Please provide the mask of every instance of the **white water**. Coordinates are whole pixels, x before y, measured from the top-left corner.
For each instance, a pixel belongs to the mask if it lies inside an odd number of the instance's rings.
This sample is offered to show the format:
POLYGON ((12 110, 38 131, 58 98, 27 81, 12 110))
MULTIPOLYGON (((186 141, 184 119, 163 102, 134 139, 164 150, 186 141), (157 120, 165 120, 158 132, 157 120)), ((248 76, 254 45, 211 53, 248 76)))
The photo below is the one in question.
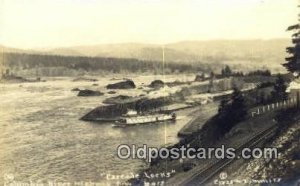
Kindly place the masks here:
MULTIPOLYGON (((84 88, 97 89, 103 92, 107 92, 104 87, 109 83, 114 82, 107 78, 103 78, 98 82, 72 82, 69 78, 59 80, 35 83, 9 84, 0 84, 0 145, 1 149, 0 154, 0 173, 14 175, 14 179, 21 182, 36 181, 46 182, 53 180, 67 182, 81 181, 106 182, 105 178, 105 174, 109 173, 114 174, 128 174, 144 167, 145 163, 141 160, 119 160, 116 155, 118 145, 123 144, 135 144, 140 145, 145 144, 158 147, 163 145, 177 142, 177 133, 190 118, 186 117, 186 113, 182 112, 178 117, 182 118, 174 123, 146 125, 123 128, 113 128, 109 123, 103 124, 80 121, 79 118, 92 109, 100 105, 102 100, 106 97, 113 96, 108 94, 98 97, 77 97, 75 92, 69 91, 73 88, 78 87, 84 88), (100 86, 92 86, 93 83, 98 83, 100 86)), ((135 79, 140 85, 145 78, 135 79)), ((0 174, 0 183, 4 180, 0 174)))

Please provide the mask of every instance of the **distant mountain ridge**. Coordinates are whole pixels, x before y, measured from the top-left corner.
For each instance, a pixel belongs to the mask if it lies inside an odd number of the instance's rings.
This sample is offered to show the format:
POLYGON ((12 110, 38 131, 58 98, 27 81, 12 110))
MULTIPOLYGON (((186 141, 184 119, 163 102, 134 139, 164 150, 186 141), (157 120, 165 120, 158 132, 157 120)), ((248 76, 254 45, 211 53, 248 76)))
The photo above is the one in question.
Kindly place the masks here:
MULTIPOLYGON (((278 60, 280 57, 282 61, 286 55, 285 49, 290 43, 290 39, 278 39, 262 40, 256 39, 258 40, 219 40, 197 41, 185 41, 174 43, 164 45, 165 51, 165 56, 167 61, 181 61, 190 62, 201 61, 213 58, 217 60, 220 59, 226 59, 230 60, 250 58, 254 60, 264 59, 268 57, 273 60, 278 60)), ((87 56, 127 58, 135 58, 141 60, 162 60, 162 49, 163 45, 154 44, 132 43, 125 43, 121 44, 106 44, 86 46, 82 46, 58 48, 47 51, 48 54, 71 55, 80 55, 87 56)))
POLYGON ((267 66, 276 66, 276 68, 282 68, 281 65, 287 55, 284 49, 291 44, 290 39, 279 39, 261 40, 257 39, 255 40, 218 40, 196 41, 184 41, 162 45, 154 44, 134 43, 112 44, 105 44, 85 46, 66 47, 51 49, 45 49, 41 50, 37 49, 29 50, 25 50, 3 47, 5 52, 27 53, 52 55, 75 56, 81 56, 113 58, 132 58, 140 60, 153 61, 162 61, 162 49, 164 46, 165 54, 165 60, 168 62, 195 63, 222 63, 238 65, 244 63, 252 65, 257 64, 267 66))
MULTIPOLYGON (((183 41, 164 45, 166 55, 176 55, 176 60, 181 60, 185 61, 185 59, 192 60, 197 60, 206 56, 242 57, 250 54, 257 57, 271 53, 276 55, 285 54, 285 49, 290 43, 290 39, 278 39, 262 40, 256 39, 258 40, 218 40, 196 41, 183 41)), ((29 50, 6 47, 0 44, 0 48, 4 49, 5 52, 43 53, 48 54, 58 55, 75 56, 106 57, 129 58, 144 59, 146 60, 158 58, 157 60, 161 60, 161 56, 163 45, 154 44, 132 43, 122 43, 120 44, 106 44, 70 47, 65 47, 50 49, 35 49, 29 50)))

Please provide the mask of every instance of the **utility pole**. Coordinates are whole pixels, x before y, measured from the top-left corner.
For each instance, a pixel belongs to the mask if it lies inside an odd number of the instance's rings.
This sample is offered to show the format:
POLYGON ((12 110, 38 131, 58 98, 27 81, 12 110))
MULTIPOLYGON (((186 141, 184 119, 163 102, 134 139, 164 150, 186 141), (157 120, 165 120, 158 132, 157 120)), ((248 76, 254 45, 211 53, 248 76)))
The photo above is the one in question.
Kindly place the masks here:
POLYGON ((300 92, 298 89, 296 96, 297 109, 299 109, 300 107, 300 92))

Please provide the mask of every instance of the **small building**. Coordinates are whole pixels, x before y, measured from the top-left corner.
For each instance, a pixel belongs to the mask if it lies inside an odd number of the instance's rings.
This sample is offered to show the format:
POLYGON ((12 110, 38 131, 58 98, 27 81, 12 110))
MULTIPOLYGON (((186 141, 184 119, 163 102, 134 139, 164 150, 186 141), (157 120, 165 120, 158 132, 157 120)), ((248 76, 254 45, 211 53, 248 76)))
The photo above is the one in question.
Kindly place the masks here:
POLYGON ((288 94, 289 92, 289 97, 292 99, 296 99, 297 101, 298 107, 300 103, 300 79, 298 79, 300 78, 296 79, 290 83, 287 89, 288 94))
POLYGON ((203 73, 198 73, 196 76, 194 81, 202 81, 209 80, 211 78, 209 74, 202 72, 203 73))
POLYGON ((287 89, 287 91, 290 95, 292 97, 296 97, 297 95, 300 91, 300 79, 298 79, 300 78, 296 79, 290 83, 287 89))

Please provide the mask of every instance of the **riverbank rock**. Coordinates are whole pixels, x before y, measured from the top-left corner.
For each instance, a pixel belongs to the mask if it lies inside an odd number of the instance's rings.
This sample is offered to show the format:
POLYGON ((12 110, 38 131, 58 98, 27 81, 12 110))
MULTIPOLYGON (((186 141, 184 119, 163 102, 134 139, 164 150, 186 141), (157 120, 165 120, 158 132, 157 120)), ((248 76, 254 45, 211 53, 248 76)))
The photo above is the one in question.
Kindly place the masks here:
POLYGON ((205 80, 205 75, 203 74, 200 74, 196 75, 194 82, 195 81, 200 81, 200 82, 205 80))
MULTIPOLYGON (((299 145, 295 147, 292 152, 292 160, 300 160, 300 146, 299 145)), ((288 142, 287 141, 284 145, 288 146, 286 148, 291 144, 288 142)), ((292 136, 295 137, 299 138, 300 133, 299 135, 298 133, 297 135, 292 136)))
POLYGON ((174 80, 176 81, 170 82, 165 83, 167 86, 172 87, 186 84, 189 85, 193 82, 190 81, 188 82, 183 82, 178 80, 174 80))
POLYGON ((40 77, 34 78, 30 78, 30 79, 19 76, 16 76, 12 74, 10 75, 5 75, 0 78, 0 83, 24 83, 28 82, 32 83, 37 82, 45 82, 45 80, 41 80, 41 78, 40 77))
POLYGON ((132 99, 133 98, 132 96, 120 95, 119 96, 111 97, 104 100, 103 103, 108 104, 121 104, 127 101, 132 99))
POLYGON ((125 81, 124 81, 112 84, 108 84, 106 88, 109 89, 132 89, 136 88, 136 87, 135 83, 131 80, 127 80, 125 81))
POLYGON ((94 82, 99 81, 97 79, 84 77, 79 77, 72 80, 74 82, 79 81, 83 81, 94 82))
POLYGON ((160 89, 158 88, 164 87, 164 82, 161 80, 155 80, 151 82, 149 86, 151 88, 160 89))
POLYGON ((300 160, 295 160, 290 162, 289 162, 288 166, 285 168, 287 168, 287 172, 285 176, 288 178, 292 178, 300 175, 300 160))
POLYGON ((106 92, 109 94, 116 94, 116 91, 108 91, 110 92, 106 92))
POLYGON ((95 91, 86 89, 84 90, 80 90, 78 94, 78 96, 101 96, 105 94, 99 91, 95 91))
POLYGON ((80 91, 80 89, 78 88, 75 88, 71 89, 71 91, 80 91))

